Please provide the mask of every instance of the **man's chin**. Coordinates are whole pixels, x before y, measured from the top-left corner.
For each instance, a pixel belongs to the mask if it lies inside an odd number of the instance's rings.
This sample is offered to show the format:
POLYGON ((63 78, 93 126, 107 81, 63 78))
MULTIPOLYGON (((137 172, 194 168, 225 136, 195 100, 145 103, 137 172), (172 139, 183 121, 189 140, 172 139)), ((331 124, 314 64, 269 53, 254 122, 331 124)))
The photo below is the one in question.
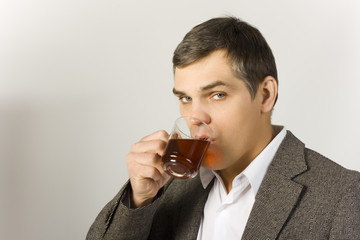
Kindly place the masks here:
POLYGON ((205 168, 209 170, 214 170, 214 171, 222 169, 221 168, 221 164, 219 162, 209 161, 208 159, 204 159, 202 162, 201 166, 204 168, 205 168))
POLYGON ((220 170, 222 165, 222 158, 220 152, 215 151, 208 149, 208 150, 204 157, 202 161, 202 167, 203 167, 210 170, 220 170))

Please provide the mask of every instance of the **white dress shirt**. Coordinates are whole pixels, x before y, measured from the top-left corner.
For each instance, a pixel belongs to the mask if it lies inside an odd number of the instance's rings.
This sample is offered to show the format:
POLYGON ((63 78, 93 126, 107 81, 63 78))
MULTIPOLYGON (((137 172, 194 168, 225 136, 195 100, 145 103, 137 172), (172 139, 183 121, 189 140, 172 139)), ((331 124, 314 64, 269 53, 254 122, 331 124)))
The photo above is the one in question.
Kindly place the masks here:
POLYGON ((237 239, 241 239, 243 233, 252 208, 255 201, 255 197, 257 192, 269 166, 286 134, 284 127, 277 135, 266 147, 249 165, 245 170, 234 178, 231 191, 227 194, 225 187, 221 178, 216 172, 202 168, 199 173, 202 184, 205 189, 215 176, 216 178, 213 186, 209 193, 207 201, 205 205, 203 214, 198 233, 197 240, 213 240, 224 239, 228 240, 237 239))

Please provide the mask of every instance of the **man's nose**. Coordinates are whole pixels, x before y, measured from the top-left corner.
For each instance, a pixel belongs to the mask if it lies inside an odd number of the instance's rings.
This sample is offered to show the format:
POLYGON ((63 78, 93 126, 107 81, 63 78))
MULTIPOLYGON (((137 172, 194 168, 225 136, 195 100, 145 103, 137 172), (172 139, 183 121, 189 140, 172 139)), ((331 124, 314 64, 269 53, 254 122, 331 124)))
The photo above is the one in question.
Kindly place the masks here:
POLYGON ((210 114, 209 113, 206 107, 202 105, 197 103, 198 104, 193 104, 192 109, 190 116, 197 119, 206 124, 210 124, 211 120, 210 114))

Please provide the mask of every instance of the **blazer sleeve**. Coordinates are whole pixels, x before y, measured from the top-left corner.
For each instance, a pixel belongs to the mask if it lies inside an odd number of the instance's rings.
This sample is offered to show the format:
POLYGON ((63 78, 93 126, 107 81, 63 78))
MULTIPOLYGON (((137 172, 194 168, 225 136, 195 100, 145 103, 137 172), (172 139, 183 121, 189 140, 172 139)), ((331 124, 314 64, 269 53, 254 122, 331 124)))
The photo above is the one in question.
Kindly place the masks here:
POLYGON ((138 209, 132 209, 128 207, 127 200, 130 187, 131 187, 129 181, 120 191, 102 210, 98 215, 89 230, 87 235, 86 240, 127 240, 125 239, 138 240, 147 239, 151 229, 152 221, 154 215, 159 204, 159 201, 155 200, 152 204, 138 209))
POLYGON ((330 239, 360 239, 360 174, 355 172, 355 179, 354 177, 352 183, 345 193, 342 198, 338 203, 334 219, 330 233, 330 239))

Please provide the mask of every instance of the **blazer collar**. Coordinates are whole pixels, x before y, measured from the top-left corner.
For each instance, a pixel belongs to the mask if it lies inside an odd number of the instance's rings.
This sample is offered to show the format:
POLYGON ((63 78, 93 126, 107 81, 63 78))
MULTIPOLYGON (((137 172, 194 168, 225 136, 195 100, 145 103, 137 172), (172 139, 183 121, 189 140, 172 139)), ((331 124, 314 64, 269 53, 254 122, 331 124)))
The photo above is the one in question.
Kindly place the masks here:
POLYGON ((304 187, 291 179, 306 171, 308 169, 304 156, 305 145, 299 140, 288 130, 285 138, 279 148, 272 162, 269 167, 258 192, 255 198, 255 202, 248 220, 242 239, 276 239, 291 213, 299 200, 304 187))

